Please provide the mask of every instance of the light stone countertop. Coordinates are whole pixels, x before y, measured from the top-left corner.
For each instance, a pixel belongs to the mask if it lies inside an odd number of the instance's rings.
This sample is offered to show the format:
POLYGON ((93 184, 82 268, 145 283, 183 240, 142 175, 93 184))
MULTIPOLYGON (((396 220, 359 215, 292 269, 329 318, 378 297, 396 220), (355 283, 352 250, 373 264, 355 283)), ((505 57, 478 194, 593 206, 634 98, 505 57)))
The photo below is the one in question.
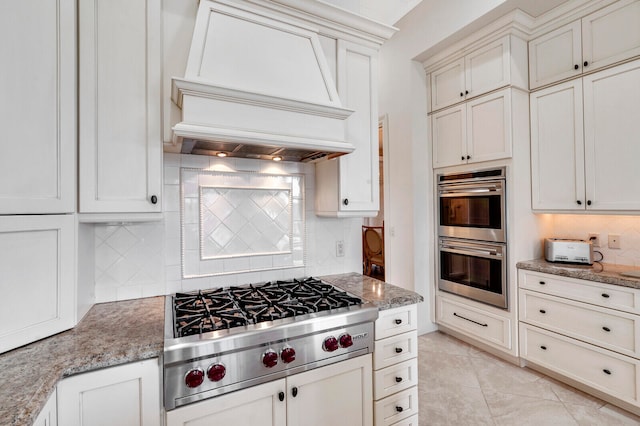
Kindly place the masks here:
POLYGON ((616 265, 604 263, 595 263, 591 266, 587 265, 573 265, 558 263, 552 263, 542 259, 523 261, 517 263, 517 268, 567 277, 586 280, 615 285, 640 289, 640 279, 620 275, 621 272, 634 271, 640 271, 640 269, 629 266, 616 265))
MULTIPOLYGON (((99 304, 95 304, 75 328, 18 348, 0 355, 0 425, 31 426, 54 389, 58 381, 70 375, 157 357, 162 354, 164 345, 164 318, 165 296, 99 304)), ((318 277, 350 293, 376 305, 381 310, 423 302, 423 297, 417 293, 356 273, 318 277)))

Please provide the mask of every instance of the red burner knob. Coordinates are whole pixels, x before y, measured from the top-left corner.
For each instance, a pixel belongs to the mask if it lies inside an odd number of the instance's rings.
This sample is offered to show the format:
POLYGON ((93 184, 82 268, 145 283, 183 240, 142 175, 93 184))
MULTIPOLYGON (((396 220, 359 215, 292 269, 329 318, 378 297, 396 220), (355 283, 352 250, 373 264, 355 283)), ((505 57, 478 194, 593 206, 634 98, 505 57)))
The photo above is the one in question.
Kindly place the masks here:
POLYGON ((207 375, 210 381, 216 382, 221 380, 225 377, 226 371, 226 369, 224 365, 220 364, 213 364, 208 368, 207 375))
POLYGON ((191 388, 195 388, 202 384, 204 380, 204 371, 200 368, 196 368, 189 371, 185 376, 185 383, 187 387, 191 388))
POLYGON ((278 362, 278 354, 274 351, 270 349, 263 354, 262 361, 264 365, 268 368, 274 367, 278 362))
POLYGON ((331 336, 325 339, 323 343, 323 350, 328 352, 332 352, 338 349, 339 347, 338 341, 335 337, 331 336))
POLYGON ((353 341, 351 336, 348 334, 344 334, 339 337, 339 343, 341 347, 346 348, 350 347, 353 345, 353 341))
POLYGON ((286 363, 290 363, 296 360, 296 353, 293 347, 285 347, 281 352, 280 356, 283 362, 286 363))

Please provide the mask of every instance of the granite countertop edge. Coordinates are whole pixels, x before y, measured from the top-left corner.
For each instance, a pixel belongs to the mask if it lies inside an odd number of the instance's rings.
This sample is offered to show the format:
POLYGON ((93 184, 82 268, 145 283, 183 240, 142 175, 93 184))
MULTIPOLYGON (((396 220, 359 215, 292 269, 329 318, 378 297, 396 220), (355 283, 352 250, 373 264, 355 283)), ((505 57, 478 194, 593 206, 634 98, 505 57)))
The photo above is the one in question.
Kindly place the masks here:
POLYGON ((637 272, 638 268, 630 266, 597 263, 591 266, 587 265, 577 265, 553 263, 547 261, 543 259, 535 259, 533 260, 523 261, 517 262, 516 267, 521 269, 572 278, 585 280, 629 288, 640 289, 640 279, 622 276, 620 273, 633 270, 637 272))
MULTIPOLYGON (((0 355, 0 367, 6 372, 10 368, 15 381, 35 370, 25 367, 21 360, 27 357, 34 365, 45 360, 34 360, 30 354, 47 353, 55 359, 47 362, 54 365, 32 382, 22 395, 12 394, 19 400, 10 406, 0 404, 0 424, 15 426, 32 425, 60 380, 70 376, 139 361, 157 358, 162 355, 164 344, 164 296, 147 298, 96 304, 82 320, 72 329, 9 351, 0 355), (146 319, 144 330, 131 334, 131 322, 120 317, 122 313, 126 315, 141 309, 153 309, 153 315, 146 319), (118 330, 117 335, 95 342, 100 330, 118 330), (147 339, 141 344, 136 338, 147 339)), ((358 273, 349 273, 318 277, 384 310, 415 304, 425 300, 420 294, 358 273)), ((0 386, 0 398, 7 398, 7 389, 0 386)))

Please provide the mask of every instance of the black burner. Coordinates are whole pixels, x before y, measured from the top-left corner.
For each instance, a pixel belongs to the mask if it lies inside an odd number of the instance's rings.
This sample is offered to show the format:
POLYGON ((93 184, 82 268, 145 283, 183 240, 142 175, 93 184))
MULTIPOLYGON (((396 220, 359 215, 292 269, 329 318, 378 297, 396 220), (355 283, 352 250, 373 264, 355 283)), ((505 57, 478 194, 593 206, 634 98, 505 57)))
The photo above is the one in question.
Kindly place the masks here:
POLYGON ((174 300, 175 326, 174 337, 181 337, 247 325, 349 306, 362 304, 362 300, 317 279, 307 278, 243 286, 238 286, 191 293, 176 293, 174 300))

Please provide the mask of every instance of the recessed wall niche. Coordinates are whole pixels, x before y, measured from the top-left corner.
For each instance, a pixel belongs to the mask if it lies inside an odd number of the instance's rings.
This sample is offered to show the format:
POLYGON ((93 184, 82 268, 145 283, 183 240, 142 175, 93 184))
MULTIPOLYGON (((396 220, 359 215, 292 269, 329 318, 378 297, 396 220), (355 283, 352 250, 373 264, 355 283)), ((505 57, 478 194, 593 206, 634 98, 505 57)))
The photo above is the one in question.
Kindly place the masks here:
POLYGON ((222 172, 203 169, 181 168, 182 276, 186 278, 228 274, 242 272, 305 267, 305 238, 304 175, 281 175, 246 172, 222 172))

